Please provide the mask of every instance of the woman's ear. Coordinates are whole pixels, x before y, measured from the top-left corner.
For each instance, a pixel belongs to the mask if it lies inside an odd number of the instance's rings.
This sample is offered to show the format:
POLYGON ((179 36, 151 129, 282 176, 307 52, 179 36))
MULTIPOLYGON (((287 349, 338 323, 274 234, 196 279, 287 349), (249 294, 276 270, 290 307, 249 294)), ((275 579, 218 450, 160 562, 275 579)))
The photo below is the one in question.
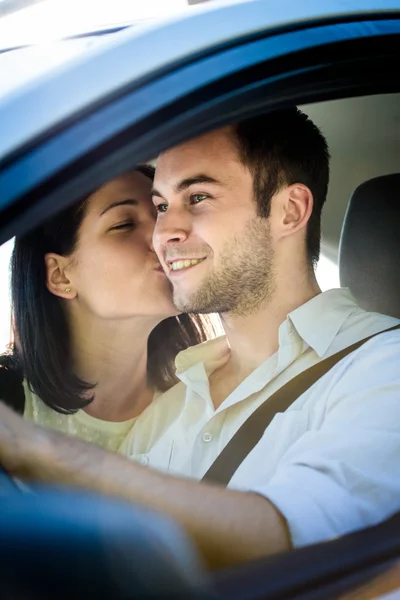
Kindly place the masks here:
POLYGON ((71 281, 66 272, 67 268, 71 264, 71 259, 54 253, 49 253, 44 256, 46 271, 46 285, 48 290, 55 295, 67 299, 72 299, 76 297, 76 291, 73 286, 71 281))

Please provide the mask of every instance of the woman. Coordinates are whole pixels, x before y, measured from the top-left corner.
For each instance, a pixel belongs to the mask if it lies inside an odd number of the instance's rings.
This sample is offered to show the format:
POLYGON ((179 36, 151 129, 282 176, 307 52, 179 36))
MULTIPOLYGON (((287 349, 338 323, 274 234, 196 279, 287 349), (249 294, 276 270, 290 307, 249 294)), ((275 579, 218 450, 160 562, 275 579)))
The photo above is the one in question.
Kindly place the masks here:
POLYGON ((172 302, 170 286, 153 250, 152 237, 156 215, 150 197, 154 169, 144 165, 109 182, 89 196, 16 241, 11 263, 15 345, 13 353, 3 358, 1 396, 35 422, 82 438, 114 451, 118 449, 134 423, 138 427, 138 416, 149 411, 152 401, 175 383, 174 358, 181 349, 205 340, 207 323, 203 318, 177 314, 172 302))

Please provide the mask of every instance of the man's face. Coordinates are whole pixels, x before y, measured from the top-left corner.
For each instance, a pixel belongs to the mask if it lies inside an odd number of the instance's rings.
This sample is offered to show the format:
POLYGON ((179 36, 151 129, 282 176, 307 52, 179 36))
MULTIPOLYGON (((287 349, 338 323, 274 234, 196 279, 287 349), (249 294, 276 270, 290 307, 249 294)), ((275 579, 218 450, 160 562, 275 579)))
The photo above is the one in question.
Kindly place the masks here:
POLYGON ((253 191, 253 182, 251 173, 240 161, 230 128, 223 128, 163 153, 158 160, 154 184, 153 199, 158 211, 158 216, 153 240, 155 249, 174 289, 174 302, 180 311, 205 313, 210 312, 244 314, 250 314, 269 298, 274 288, 272 243, 268 219, 258 217, 253 191))

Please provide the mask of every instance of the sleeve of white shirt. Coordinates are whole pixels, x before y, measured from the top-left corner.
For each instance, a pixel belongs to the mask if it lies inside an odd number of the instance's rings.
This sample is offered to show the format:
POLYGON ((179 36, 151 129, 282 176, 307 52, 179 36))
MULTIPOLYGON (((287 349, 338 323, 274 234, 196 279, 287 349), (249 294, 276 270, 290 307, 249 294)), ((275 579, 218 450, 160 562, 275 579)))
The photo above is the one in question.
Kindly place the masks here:
POLYGON ((372 340, 335 366, 324 382, 322 378, 316 385, 320 387, 326 409, 325 416, 320 426, 308 431, 297 440, 283 456, 273 477, 264 485, 256 485, 250 489, 266 497, 276 506, 287 521, 294 547, 301 546, 329 539, 379 522, 400 510, 400 336, 398 332, 382 335, 372 340))

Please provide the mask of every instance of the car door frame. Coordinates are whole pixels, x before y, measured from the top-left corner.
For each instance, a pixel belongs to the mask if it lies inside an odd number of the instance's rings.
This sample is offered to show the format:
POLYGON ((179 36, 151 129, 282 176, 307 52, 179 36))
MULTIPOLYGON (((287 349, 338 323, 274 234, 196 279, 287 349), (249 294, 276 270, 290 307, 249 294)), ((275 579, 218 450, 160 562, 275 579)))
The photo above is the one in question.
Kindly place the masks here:
MULTIPOLYGON (((400 35, 400 10, 370 14, 348 12, 322 23, 320 18, 304 20, 287 28, 266 27, 264 31, 251 36, 232 37, 230 44, 218 45, 183 62, 175 62, 167 71, 153 72, 144 79, 133 79, 112 94, 105 84, 101 101, 88 100, 86 106, 56 125, 49 115, 48 128, 18 148, 0 157, 0 243, 35 226, 44 218, 88 194, 107 180, 127 170, 133 165, 150 159, 166 148, 219 126, 268 110, 276 110, 290 104, 312 102, 355 95, 398 91, 399 84, 393 74, 399 65, 397 49, 400 35)), ((17 100, 18 109, 32 97, 28 93, 17 100)), ((0 120, 12 116, 7 105, 3 111, 0 107, 0 120)), ((147 33, 147 42, 157 38, 157 30, 147 33)), ((43 97, 47 98, 53 87, 43 85, 43 97)), ((107 52, 103 52, 100 59, 110 68, 107 52)), ((137 40, 134 36, 131 41, 132 51, 137 40)))

